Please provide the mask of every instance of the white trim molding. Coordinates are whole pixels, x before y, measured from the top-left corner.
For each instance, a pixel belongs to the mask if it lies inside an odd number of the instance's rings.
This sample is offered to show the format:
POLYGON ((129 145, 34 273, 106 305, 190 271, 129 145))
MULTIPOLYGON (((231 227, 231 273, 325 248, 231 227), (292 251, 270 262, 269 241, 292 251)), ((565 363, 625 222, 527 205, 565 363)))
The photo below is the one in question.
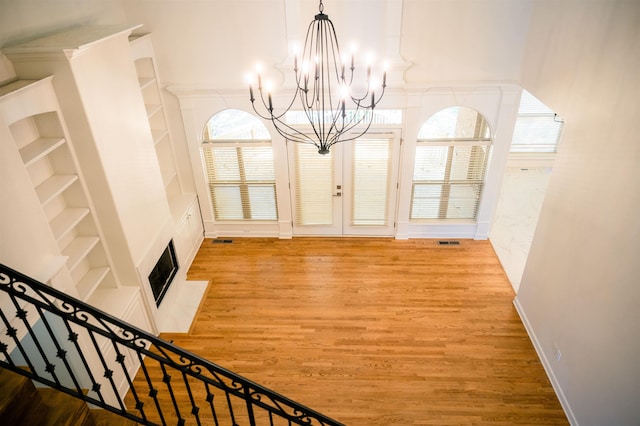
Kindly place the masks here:
POLYGON ((578 426, 579 424, 575 416, 559 382, 555 375, 551 364, 546 356, 534 331, 518 298, 516 297, 513 302, 517 312, 526 330, 540 360, 547 375, 563 409, 571 425, 578 426))

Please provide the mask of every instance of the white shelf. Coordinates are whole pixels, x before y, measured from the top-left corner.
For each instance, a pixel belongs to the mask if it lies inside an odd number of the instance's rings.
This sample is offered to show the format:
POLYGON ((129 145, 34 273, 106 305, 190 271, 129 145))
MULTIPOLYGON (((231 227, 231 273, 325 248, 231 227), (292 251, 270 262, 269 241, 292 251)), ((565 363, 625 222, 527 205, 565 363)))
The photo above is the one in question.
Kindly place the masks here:
POLYGON ((64 138, 40 138, 19 150, 24 163, 27 167, 47 155, 66 142, 64 138))
POLYGON ((35 189, 42 205, 44 206, 54 198, 60 194, 78 179, 78 175, 52 175, 35 189))
POLYGON ((156 78, 152 77, 148 77, 146 78, 140 78, 138 79, 141 91, 142 90, 143 90, 156 82, 156 78))
POLYGON ((88 299, 95 291, 110 269, 109 267, 97 267, 99 268, 90 269, 80 281, 76 286, 80 299, 84 301, 88 299))
POLYGON ((177 172, 173 169, 163 169, 161 171, 165 188, 169 186, 177 176, 177 172))
POLYGON ((70 270, 74 270, 78 265, 81 260, 85 258, 88 254, 97 244, 100 241, 98 237, 94 236, 90 236, 86 237, 77 237, 66 246, 62 251, 64 255, 69 257, 69 261, 68 266, 70 270))
POLYGON ((154 142, 156 145, 162 141, 169 133, 167 129, 152 129, 152 133, 154 142))
POLYGON ((150 118, 154 116, 154 115, 162 110, 162 105, 156 104, 146 104, 145 106, 147 113, 147 117, 150 118))
POLYGON ((55 217, 50 223, 51 228, 55 237, 58 241, 74 228, 79 222, 87 216, 91 211, 87 208, 67 208, 55 217))
MULTIPOLYGON (((163 110, 164 106, 158 77, 150 37, 147 35, 141 38, 132 38, 130 42, 131 51, 135 65, 142 96, 145 103, 147 113, 165 190, 174 217, 173 199, 180 198, 182 190, 173 151, 173 143, 166 117, 163 110)), ((182 210, 182 206, 178 206, 177 210, 182 210)))

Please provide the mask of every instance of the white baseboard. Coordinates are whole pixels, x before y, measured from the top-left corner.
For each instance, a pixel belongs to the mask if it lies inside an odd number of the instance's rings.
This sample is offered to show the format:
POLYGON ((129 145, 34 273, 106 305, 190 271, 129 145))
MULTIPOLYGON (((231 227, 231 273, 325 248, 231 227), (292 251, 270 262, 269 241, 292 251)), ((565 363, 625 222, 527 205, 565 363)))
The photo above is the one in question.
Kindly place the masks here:
POLYGON ((525 313, 516 295, 513 303, 527 332, 546 373, 557 396, 562 407, 571 425, 580 426, 561 387, 554 373, 548 358, 547 358, 525 313))

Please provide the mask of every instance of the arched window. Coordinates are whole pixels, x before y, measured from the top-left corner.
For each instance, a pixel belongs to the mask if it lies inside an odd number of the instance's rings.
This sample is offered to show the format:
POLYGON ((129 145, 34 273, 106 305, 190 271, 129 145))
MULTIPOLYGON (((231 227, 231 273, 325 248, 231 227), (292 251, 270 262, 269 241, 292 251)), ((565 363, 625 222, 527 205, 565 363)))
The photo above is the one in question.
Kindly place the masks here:
POLYGON ((238 110, 225 110, 214 115, 207 123, 203 132, 202 156, 206 169, 214 216, 217 221, 257 220, 278 220, 273 154, 269 132, 259 119, 248 113, 238 110))
POLYGON ((490 157, 491 145, 491 133, 488 124, 482 115, 472 109, 464 107, 451 107, 436 113, 425 123, 419 131, 415 158, 410 219, 415 222, 424 219, 451 220, 474 220, 476 217, 486 171, 490 157))

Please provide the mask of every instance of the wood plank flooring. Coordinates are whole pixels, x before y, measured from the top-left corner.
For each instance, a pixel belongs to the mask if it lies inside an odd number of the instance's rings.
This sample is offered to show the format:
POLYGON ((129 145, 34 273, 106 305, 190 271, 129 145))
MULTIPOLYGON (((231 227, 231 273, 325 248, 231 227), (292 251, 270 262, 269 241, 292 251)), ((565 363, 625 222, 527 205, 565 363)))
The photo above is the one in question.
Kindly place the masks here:
POLYGON ((438 246, 436 240, 425 239, 404 241, 376 238, 295 238, 291 240, 236 238, 229 244, 218 244, 206 239, 188 273, 189 280, 210 280, 210 285, 189 334, 165 334, 161 337, 348 425, 431 425, 476 424, 509 425, 567 424, 567 420, 513 305, 514 293, 489 241, 461 240, 461 246, 438 246))

